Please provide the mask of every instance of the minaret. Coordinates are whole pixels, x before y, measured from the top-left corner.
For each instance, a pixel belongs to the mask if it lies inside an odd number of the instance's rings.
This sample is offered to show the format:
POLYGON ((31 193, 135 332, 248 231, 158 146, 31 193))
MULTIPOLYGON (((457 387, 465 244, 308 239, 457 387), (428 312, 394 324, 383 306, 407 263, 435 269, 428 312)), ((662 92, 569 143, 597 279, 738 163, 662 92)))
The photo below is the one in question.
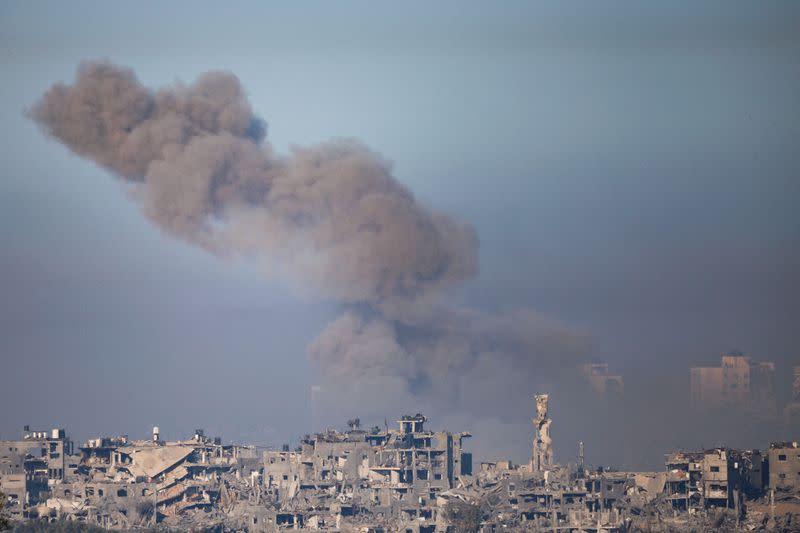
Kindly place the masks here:
POLYGON ((536 417, 532 419, 535 430, 535 434, 532 448, 531 467, 531 472, 543 472, 547 470, 552 466, 553 462, 552 440, 550 436, 550 427, 552 420, 548 418, 548 409, 549 395, 545 394, 541 394, 533 396, 536 402, 536 417))

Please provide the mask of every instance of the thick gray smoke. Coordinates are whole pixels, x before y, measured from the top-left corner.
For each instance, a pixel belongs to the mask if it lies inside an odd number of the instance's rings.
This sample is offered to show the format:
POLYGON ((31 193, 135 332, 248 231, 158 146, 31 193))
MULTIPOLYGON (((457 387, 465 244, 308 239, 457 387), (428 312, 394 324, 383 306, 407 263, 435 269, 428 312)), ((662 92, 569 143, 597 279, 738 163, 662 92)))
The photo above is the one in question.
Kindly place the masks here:
POLYGON ((48 135, 131 183, 144 214, 164 231, 218 255, 252 257, 294 279, 320 297, 340 301, 347 310, 313 343, 309 354, 325 376, 332 378, 389 378, 403 382, 412 392, 425 392, 434 381, 454 382, 483 366, 503 365, 523 374, 573 365, 585 353, 586 339, 527 310, 495 316, 446 304, 446 289, 475 275, 477 240, 472 227, 420 204, 411 192, 393 177, 389 162, 354 140, 337 140, 279 155, 264 141, 266 125, 253 113, 238 79, 230 73, 215 72, 202 75, 195 83, 153 91, 141 85, 131 70, 100 61, 81 64, 73 85, 55 84, 28 113, 48 135))

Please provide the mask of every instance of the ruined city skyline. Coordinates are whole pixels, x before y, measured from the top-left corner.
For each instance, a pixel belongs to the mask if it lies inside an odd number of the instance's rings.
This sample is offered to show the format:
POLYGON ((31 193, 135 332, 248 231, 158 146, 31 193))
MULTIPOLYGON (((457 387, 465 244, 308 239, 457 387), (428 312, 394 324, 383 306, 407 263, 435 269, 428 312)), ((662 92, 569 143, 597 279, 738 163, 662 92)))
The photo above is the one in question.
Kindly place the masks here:
POLYGON ((428 418, 421 413, 398 416, 395 426, 363 426, 359 418, 347 420, 347 430, 329 430, 303 435, 296 446, 285 444, 275 450, 247 444, 225 444, 221 437, 208 436, 202 428, 194 430, 191 437, 172 440, 165 438, 160 427, 154 426, 148 439, 132 439, 128 435, 95 437, 77 446, 63 427, 44 432, 26 425, 19 440, 0 440, 0 485, 6 517, 21 522, 95 524, 111 530, 150 529, 157 527, 270 533, 289 529, 371 533, 427 533, 492 532, 500 528, 516 531, 582 533, 595 530, 610 533, 651 531, 653 527, 685 529, 712 522, 728 531, 790 531, 798 515, 796 499, 800 491, 800 449, 797 441, 773 441, 764 449, 737 449, 726 446, 666 452, 662 468, 652 471, 621 470, 585 464, 581 441, 579 462, 562 464, 553 459, 549 394, 535 394, 530 461, 522 464, 496 457, 476 463, 468 443, 474 436, 471 432, 431 429, 428 418))
POLYGON ((529 460, 531 392, 550 394, 557 460, 585 441, 587 461, 637 468, 652 467, 670 450, 761 444, 763 435, 790 440, 785 421, 800 419, 792 369, 800 363, 800 248, 797 210, 800 122, 795 117, 798 7, 712 2, 702 9, 691 3, 571 10, 512 2, 501 12, 487 5, 446 3, 400 11, 354 4, 305 10, 294 6, 254 5, 235 13, 218 7, 165 6, 160 13, 89 3, 81 10, 50 3, 46 17, 26 4, 0 6, 2 156, 0 302, 0 438, 28 423, 66 426, 81 437, 160 425, 178 433, 201 427, 238 441, 280 444, 308 431, 356 416, 379 423, 390 412, 424 412, 443 424, 475 432, 475 454, 529 460), (755 361, 773 361, 776 418, 742 426, 737 408, 704 418, 692 408, 691 368, 714 368, 734 349, 755 361), (398 211, 353 209, 343 186, 302 195, 291 186, 311 175, 322 158, 330 165, 321 174, 381 195, 398 211), (208 235, 222 230, 244 259, 208 254, 208 235), (367 243, 348 232, 354 219, 387 229, 386 239, 367 243), (75 150, 98 161, 99 166, 44 138, 32 115, 75 150), (264 221, 262 210, 239 218, 241 204, 278 206, 279 217, 264 221), (85 118, 82 144, 53 124, 85 118), (192 195, 198 176, 216 185, 205 203, 192 195), (261 238, 291 266, 263 260, 261 238), (90 97, 69 99, 64 91, 78 82, 90 97), (625 400, 594 401, 595 394, 619 391, 625 400), (116 79, 106 94, 85 81, 116 79), (286 195, 259 203, 276 183, 286 195), (235 226, 225 226, 216 215, 234 211, 235 226), (36 107, 53 84, 62 84, 44 106, 36 107), (146 174, 166 187, 141 186, 146 174), (312 414, 312 386, 322 406, 312 414), (217 187, 232 172, 242 180, 217 187), (252 237, 250 224, 269 229, 252 237))
MULTIPOLYGON (((686 403, 674 402, 675 406, 691 410, 682 419, 687 428, 702 424, 712 428, 675 446, 679 449, 706 448, 710 446, 733 445, 741 449, 757 447, 764 434, 769 434, 774 441, 791 441, 800 431, 800 365, 792 369, 794 380, 790 391, 782 391, 775 386, 774 363, 769 361, 756 361, 736 350, 720 355, 720 367, 692 367, 687 369, 684 387, 675 393, 676 398, 686 393, 686 403), (752 426, 751 431, 724 432, 731 420, 752 426), (778 399, 789 392, 790 400, 779 403, 778 399), (710 431, 718 432, 715 438, 709 439, 710 431), (710 370, 715 373, 710 376, 702 373, 710 370)), ((651 468, 660 463, 664 447, 653 440, 650 449, 632 449, 628 442, 620 454, 609 456, 598 452, 609 442, 619 442, 627 437, 626 423, 608 426, 605 416, 597 422, 605 425, 605 432, 596 430, 596 426, 568 427, 564 424, 557 424, 557 445, 553 446, 548 413, 550 394, 528 396, 534 406, 533 431, 523 419, 513 421, 506 428, 508 438, 532 439, 533 445, 521 454, 507 453, 507 448, 492 446, 473 446, 476 460, 483 461, 501 458, 518 464, 547 465, 555 462, 584 464, 614 469, 651 468), (536 451, 546 443, 545 451, 536 451)), ((285 446, 292 447, 306 435, 364 427, 383 427, 391 417, 389 412, 375 412, 369 409, 353 410, 349 419, 337 417, 338 405, 331 410, 322 387, 313 384, 309 391, 311 415, 297 434, 282 438, 249 442, 261 449, 279 449, 285 446)), ((595 359, 583 367, 580 383, 591 392, 587 399, 595 404, 597 413, 624 418, 629 411, 624 408, 633 400, 625 395, 624 376, 611 372, 606 362, 595 359)), ((132 433, 125 431, 125 437, 146 439, 150 426, 162 428, 166 440, 178 440, 189 431, 185 421, 175 426, 164 426, 157 418, 132 433)), ((455 418, 470 432, 487 431, 472 420, 455 418)), ((555 400, 569 402, 575 398, 574 393, 555 391, 555 400)), ((241 445, 249 441, 228 436, 223 442, 228 445, 241 445)), ((75 439, 88 440, 97 437, 94 433, 72 435, 75 439)), ((204 424, 214 436, 221 434, 215 426, 204 424)), ((9 434, 0 434, 0 440, 9 438, 9 434)), ((476 432, 479 442, 486 436, 476 432)))

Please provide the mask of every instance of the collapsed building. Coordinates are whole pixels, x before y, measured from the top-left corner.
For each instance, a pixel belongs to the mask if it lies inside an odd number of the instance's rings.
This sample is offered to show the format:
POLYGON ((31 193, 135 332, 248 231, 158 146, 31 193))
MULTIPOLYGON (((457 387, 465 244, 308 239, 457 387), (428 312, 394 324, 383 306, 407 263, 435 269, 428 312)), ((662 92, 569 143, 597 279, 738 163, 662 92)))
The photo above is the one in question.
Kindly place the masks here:
POLYGON ((612 532, 636 531, 643 519, 675 524, 680 531, 691 521, 720 511, 737 525, 750 519, 749 529, 777 523, 774 502, 800 501, 800 453, 796 443, 773 443, 767 453, 721 449, 667 454, 663 472, 626 472, 586 469, 582 461, 577 467, 557 464, 554 458, 548 395, 537 395, 531 461, 519 466, 507 460, 483 462, 474 470, 472 456, 465 448, 469 432, 430 431, 424 414, 402 416, 392 430, 386 425, 363 429, 358 419, 350 420, 346 431, 330 430, 302 437, 296 448, 276 450, 222 443, 221 438, 207 438, 201 428, 186 440, 164 441, 157 426, 148 440, 131 440, 127 436, 95 438, 76 448, 62 429, 45 432, 25 430, 22 440, 0 442, 0 489, 7 497, 6 507, 13 520, 74 520, 119 530, 158 527, 183 529, 211 527, 225 531, 275 532, 286 529, 373 533, 453 533, 459 531, 537 531, 612 532), (766 497, 773 507, 758 507, 766 497), (460 522, 469 517, 475 522, 468 526, 460 522))

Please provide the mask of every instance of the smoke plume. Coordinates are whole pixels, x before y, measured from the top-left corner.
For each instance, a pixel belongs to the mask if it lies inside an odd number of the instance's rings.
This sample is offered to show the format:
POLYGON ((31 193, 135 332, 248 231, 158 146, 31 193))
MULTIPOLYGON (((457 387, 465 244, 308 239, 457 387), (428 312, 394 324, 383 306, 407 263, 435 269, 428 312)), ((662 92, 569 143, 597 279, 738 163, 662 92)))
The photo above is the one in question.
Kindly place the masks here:
POLYGON ((355 140, 339 139, 277 155, 265 140, 266 124, 254 114, 238 79, 228 72, 205 73, 192 84, 152 90, 141 85, 131 70, 104 62, 82 63, 72 84, 55 84, 28 113, 43 130, 75 153, 93 161, 129 182, 145 216, 167 233, 219 256, 253 258, 295 280, 320 298, 341 302, 344 311, 312 345, 308 353, 324 376, 334 380, 386 378, 404 383, 412 393, 431 392, 433 383, 448 381, 457 390, 479 368, 505 367, 523 376, 574 365, 586 351, 586 338, 529 310, 496 315, 449 304, 447 290, 477 274, 477 240, 473 227, 423 205, 392 174, 391 163, 355 140))

